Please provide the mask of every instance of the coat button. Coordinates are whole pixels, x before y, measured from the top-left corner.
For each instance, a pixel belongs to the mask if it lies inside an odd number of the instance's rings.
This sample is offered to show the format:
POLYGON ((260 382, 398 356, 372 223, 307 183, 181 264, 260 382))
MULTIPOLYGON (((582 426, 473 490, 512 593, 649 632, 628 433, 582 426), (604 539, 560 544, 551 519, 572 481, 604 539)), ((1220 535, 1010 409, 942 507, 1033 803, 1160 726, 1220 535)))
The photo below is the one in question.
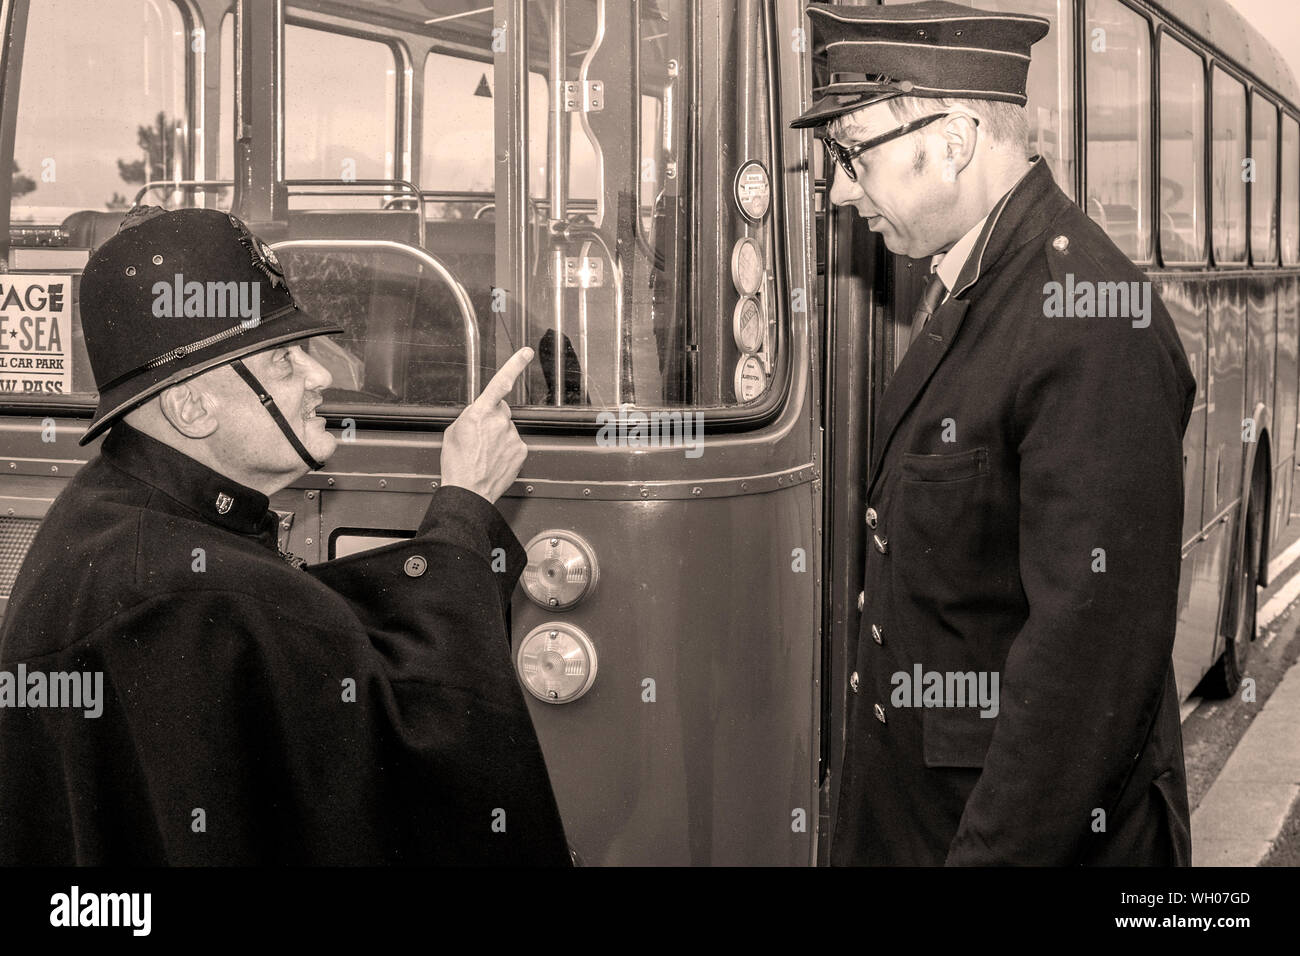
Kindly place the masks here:
POLYGON ((869 507, 866 511, 865 516, 866 522, 869 528, 874 529, 877 527, 878 521, 878 514, 874 508, 869 507))
POLYGON ((404 573, 412 578, 418 577, 424 574, 427 568, 427 561, 423 556, 416 555, 407 558, 403 566, 404 573))
POLYGON ((887 553, 887 539, 873 534, 874 545, 881 554, 887 553))
POLYGON ((878 703, 876 703, 873 708, 874 714, 876 718, 880 723, 885 724, 886 720, 885 712, 882 706, 878 703))
POLYGON ((859 673, 855 671, 850 675, 849 684, 853 693, 857 693, 860 685, 859 673))
POLYGON ((1064 252, 1068 249, 1069 243, 1069 238, 1064 235, 1058 235, 1053 239, 1052 244, 1053 248, 1059 252, 1064 252))
POLYGON ((860 590, 857 600, 857 608, 859 612, 863 612, 865 601, 865 592, 860 590))
POLYGON ((883 645, 882 629, 874 623, 871 628, 873 640, 879 645, 883 645))

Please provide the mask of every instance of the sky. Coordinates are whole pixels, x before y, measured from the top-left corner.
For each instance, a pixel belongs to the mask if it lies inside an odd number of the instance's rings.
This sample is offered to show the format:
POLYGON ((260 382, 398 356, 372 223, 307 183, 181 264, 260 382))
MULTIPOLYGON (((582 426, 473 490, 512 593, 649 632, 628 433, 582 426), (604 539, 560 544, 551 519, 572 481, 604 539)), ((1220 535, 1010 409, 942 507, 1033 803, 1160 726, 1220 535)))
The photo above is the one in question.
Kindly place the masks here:
POLYGON ((1271 42, 1275 49, 1285 58, 1296 80, 1300 84, 1300 4, 1295 0, 1229 0, 1230 4, 1234 7, 1271 42))

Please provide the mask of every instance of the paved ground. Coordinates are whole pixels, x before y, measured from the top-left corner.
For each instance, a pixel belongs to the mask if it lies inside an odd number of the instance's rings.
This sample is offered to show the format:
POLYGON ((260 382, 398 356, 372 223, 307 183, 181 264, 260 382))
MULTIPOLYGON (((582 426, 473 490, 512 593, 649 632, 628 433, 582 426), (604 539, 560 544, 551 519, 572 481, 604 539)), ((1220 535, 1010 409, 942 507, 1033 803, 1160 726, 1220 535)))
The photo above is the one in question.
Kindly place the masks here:
MULTIPOLYGON (((1184 705, 1184 742, 1192 816, 1193 858, 1196 865, 1247 865, 1300 865, 1300 685, 1300 612, 1300 546, 1273 564, 1291 563, 1275 572, 1269 588, 1260 595, 1259 631, 1247 668, 1247 676, 1255 680, 1255 699, 1193 700, 1184 705)), ((1284 544, 1289 547, 1300 535, 1299 527, 1284 544)))

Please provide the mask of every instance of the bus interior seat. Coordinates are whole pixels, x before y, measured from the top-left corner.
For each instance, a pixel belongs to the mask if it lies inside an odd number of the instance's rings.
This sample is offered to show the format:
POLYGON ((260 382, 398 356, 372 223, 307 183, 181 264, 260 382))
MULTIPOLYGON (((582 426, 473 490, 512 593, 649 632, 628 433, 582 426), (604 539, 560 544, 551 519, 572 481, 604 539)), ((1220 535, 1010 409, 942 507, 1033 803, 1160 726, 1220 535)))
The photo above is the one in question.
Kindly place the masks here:
POLYGON ((400 209, 308 209, 288 211, 289 235, 296 239, 358 239, 389 240, 414 245, 418 242, 418 220, 416 212, 400 209))
POLYGON ((85 248, 92 252, 116 233, 125 215, 125 211, 108 211, 82 210, 69 215, 61 225, 61 229, 70 234, 69 246, 75 248, 85 248))
MULTIPOLYGON (((328 400, 429 405, 464 403, 466 396, 465 337, 461 316, 451 289, 439 276, 427 273, 381 271, 371 268, 372 252, 335 252, 325 256, 302 250, 281 251, 294 293, 304 311, 344 327, 344 334, 331 337, 335 344, 360 361, 363 372, 359 388, 352 388, 350 364, 319 349, 312 354, 330 368, 338 384, 327 391, 328 400)), ((487 331, 480 314, 480 335, 487 331)))

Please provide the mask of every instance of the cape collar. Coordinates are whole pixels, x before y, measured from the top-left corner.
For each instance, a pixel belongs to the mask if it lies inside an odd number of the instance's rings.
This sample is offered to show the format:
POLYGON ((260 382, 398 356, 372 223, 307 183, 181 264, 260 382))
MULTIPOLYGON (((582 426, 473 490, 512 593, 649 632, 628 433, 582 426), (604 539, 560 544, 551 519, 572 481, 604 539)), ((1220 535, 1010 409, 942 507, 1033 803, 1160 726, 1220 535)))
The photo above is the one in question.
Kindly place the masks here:
POLYGON ((104 441, 101 453, 117 468, 166 495, 211 524, 242 534, 262 535, 270 529, 272 546, 275 540, 276 516, 268 510, 269 500, 265 494, 227 478, 185 454, 119 420, 104 441))

